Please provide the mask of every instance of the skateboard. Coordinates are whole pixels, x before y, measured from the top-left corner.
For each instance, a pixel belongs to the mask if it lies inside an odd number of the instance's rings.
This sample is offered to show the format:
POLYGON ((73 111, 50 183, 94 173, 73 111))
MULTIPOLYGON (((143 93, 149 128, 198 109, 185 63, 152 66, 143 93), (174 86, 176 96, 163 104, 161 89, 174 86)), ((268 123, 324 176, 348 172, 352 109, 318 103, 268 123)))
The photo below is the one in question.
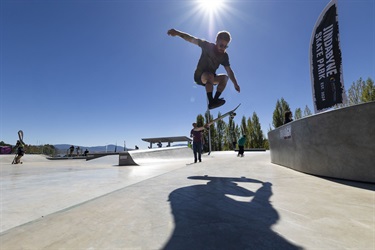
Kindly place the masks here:
POLYGON ((213 120, 206 124, 202 127, 195 128, 194 131, 201 131, 205 129, 208 129, 209 127, 210 126, 216 122, 223 119, 224 118, 228 116, 230 116, 231 119, 233 119, 236 114, 235 112, 241 104, 241 103, 233 109, 225 113, 213 120))

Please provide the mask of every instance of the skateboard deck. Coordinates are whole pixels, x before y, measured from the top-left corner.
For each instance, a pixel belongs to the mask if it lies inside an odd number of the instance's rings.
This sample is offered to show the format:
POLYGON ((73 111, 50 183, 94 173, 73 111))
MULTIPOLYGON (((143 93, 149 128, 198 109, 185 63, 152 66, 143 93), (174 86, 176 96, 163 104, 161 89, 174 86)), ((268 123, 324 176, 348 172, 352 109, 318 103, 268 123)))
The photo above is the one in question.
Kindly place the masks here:
POLYGON ((195 128, 194 131, 201 131, 205 129, 209 128, 209 126, 220 120, 221 120, 226 117, 229 116, 231 117, 229 118, 233 118, 236 114, 235 112, 241 104, 241 103, 238 105, 233 109, 223 114, 215 119, 214 119, 208 123, 207 123, 202 127, 195 128))

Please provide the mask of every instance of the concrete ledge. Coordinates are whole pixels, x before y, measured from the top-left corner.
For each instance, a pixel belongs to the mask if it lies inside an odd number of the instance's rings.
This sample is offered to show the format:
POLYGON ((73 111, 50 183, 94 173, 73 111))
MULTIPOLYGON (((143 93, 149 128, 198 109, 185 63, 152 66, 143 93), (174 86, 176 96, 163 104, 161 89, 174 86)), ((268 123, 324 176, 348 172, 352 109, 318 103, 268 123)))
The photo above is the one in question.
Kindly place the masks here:
POLYGON ((81 159, 85 160, 88 158, 85 156, 74 156, 70 157, 47 157, 48 160, 74 160, 81 159))
POLYGON ((118 152, 112 152, 108 153, 104 152, 102 153, 89 153, 86 158, 86 161, 92 160, 98 158, 105 156, 112 155, 117 155, 120 153, 118 152))
POLYGON ((119 155, 119 166, 129 166, 138 165, 138 164, 134 162, 134 161, 129 153, 130 152, 121 152, 119 155))
POLYGON ((192 149, 186 146, 180 146, 178 147, 170 147, 153 149, 143 150, 135 150, 130 152, 131 156, 136 160, 141 159, 174 159, 191 158, 193 157, 193 153, 192 149))
POLYGON ((371 102, 322 113, 308 117, 289 123, 269 132, 268 135, 270 147, 271 162, 277 164, 299 171, 315 175, 358 181, 375 183, 375 102, 371 102))

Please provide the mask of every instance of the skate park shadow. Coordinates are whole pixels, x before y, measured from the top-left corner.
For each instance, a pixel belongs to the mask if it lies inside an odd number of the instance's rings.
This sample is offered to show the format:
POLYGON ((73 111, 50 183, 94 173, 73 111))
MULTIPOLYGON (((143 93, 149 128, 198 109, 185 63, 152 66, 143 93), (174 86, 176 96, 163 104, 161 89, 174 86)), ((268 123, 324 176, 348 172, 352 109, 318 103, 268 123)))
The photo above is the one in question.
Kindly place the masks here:
POLYGON ((271 228, 279 219, 279 215, 270 203, 269 199, 272 195, 272 184, 270 183, 244 177, 238 178, 221 177, 199 176, 192 176, 187 179, 196 180, 207 180, 207 184, 201 184, 179 188, 170 193, 169 198, 172 213, 174 217, 175 228, 173 233, 163 249, 251 249, 303 249, 293 244, 276 233, 271 228), (253 191, 249 190, 238 185, 239 182, 246 183, 251 183, 259 189, 253 191))

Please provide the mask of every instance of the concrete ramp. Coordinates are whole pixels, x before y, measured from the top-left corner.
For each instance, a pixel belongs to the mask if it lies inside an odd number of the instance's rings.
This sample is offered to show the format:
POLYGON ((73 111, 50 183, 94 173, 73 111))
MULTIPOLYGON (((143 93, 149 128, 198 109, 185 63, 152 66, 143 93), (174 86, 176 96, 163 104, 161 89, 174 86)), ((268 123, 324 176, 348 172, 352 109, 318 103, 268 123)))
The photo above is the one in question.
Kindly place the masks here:
POLYGON ((278 164, 284 166, 306 173, 323 176, 358 181, 375 183, 375 113, 375 102, 371 102, 322 113, 304 118, 287 124, 269 132, 268 134, 272 163, 278 164))
POLYGON ((129 153, 130 152, 121 152, 119 155, 119 166, 127 166, 138 165, 138 164, 134 162, 134 161, 129 153))
POLYGON ((131 151, 129 152, 132 157, 135 161, 138 159, 146 159, 144 158, 151 159, 174 160, 181 159, 192 158, 193 154, 192 149, 185 146, 183 147, 172 147, 155 149, 131 151))
POLYGON ((169 148, 164 148, 144 150, 138 150, 125 152, 121 152, 119 155, 118 165, 121 166, 142 165, 144 164, 160 162, 171 161, 175 161, 187 159, 192 157, 192 150, 187 147, 167 147, 169 148))
POLYGON ((110 166, 113 165, 117 165, 118 163, 118 154, 114 155, 110 155, 104 156, 97 158, 95 158, 91 160, 85 162, 85 165, 106 165, 110 166))

